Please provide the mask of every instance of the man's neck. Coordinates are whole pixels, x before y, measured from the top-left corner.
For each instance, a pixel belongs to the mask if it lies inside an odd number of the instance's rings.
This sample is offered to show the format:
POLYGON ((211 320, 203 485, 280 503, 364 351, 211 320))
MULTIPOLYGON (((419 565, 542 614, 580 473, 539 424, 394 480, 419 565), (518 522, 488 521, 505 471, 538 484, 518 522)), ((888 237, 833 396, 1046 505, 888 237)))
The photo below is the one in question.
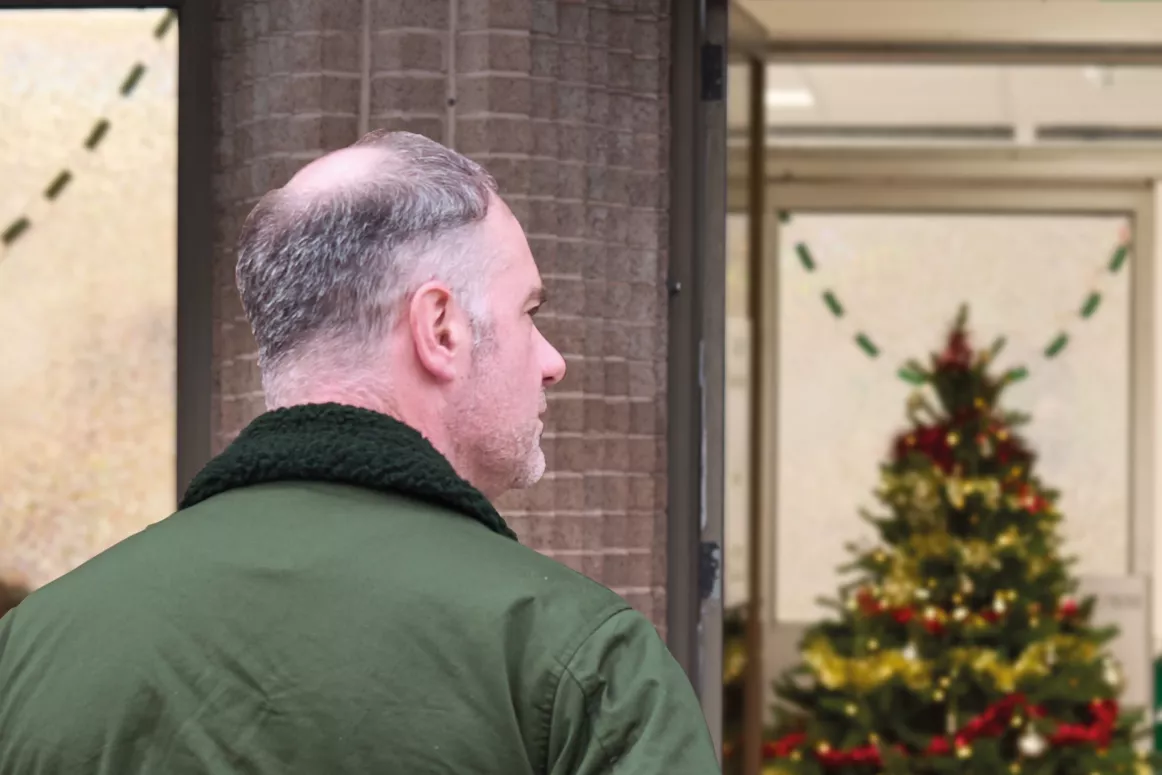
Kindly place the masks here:
POLYGON ((440 413, 443 407, 439 400, 417 401, 407 401, 387 396, 383 392, 360 388, 348 389, 317 389, 298 394, 288 400, 271 405, 271 409, 300 405, 334 403, 368 410, 389 416, 419 432, 453 467, 461 477, 478 486, 470 470, 464 466, 450 432, 440 413))

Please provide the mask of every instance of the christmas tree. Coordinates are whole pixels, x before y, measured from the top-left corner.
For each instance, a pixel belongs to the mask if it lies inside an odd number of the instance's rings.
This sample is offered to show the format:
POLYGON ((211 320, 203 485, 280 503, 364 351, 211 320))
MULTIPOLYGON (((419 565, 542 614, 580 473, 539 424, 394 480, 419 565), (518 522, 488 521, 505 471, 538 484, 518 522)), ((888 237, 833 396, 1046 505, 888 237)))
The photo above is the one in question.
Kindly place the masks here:
POLYGON ((777 726, 764 746, 765 773, 837 775, 873 773, 1041 773, 1048 775, 1151 772, 1132 747, 1138 717, 1120 711, 1121 671, 1104 647, 1116 632, 1092 626, 1093 599, 1077 601, 1070 559, 1062 557, 1056 494, 1035 475, 1034 455, 1016 431, 1029 418, 998 407, 1001 392, 1026 374, 1019 368, 996 374, 992 366, 1003 340, 977 355, 970 346, 963 308, 942 351, 926 365, 909 361, 900 375, 918 387, 908 402, 909 429, 895 440, 877 494, 883 514, 863 514, 880 536, 879 546, 849 546, 855 559, 842 570, 854 578, 829 605, 837 614, 809 628, 800 644, 802 663, 775 681, 777 726))

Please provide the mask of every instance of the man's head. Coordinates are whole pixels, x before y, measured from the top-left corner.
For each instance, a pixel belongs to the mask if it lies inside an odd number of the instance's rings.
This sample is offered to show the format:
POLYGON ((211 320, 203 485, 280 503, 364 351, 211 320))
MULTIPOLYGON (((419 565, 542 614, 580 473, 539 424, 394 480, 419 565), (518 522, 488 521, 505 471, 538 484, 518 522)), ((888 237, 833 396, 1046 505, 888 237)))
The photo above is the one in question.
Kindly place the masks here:
POLYGON ((418 429, 449 458, 459 473, 490 497, 536 482, 544 471, 539 414, 545 409, 544 388, 561 380, 566 367, 559 353, 541 336, 532 319, 543 300, 541 280, 522 229, 498 195, 495 182, 480 166, 432 141, 413 134, 376 132, 303 168, 287 185, 266 195, 250 215, 240 234, 237 280, 243 306, 257 340, 264 389, 269 407, 336 401, 388 413, 418 429))

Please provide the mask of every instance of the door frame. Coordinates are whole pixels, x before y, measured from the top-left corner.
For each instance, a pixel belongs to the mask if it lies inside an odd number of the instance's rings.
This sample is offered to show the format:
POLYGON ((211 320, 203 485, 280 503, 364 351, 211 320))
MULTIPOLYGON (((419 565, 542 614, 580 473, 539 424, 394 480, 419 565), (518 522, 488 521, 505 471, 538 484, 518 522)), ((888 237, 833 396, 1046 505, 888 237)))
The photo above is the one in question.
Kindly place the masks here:
POLYGON ((726 57, 728 0, 671 3, 670 154, 669 258, 665 280, 668 302, 666 559, 667 645, 696 688, 717 751, 721 754, 722 706, 722 594, 721 571, 724 477, 725 312, 726 144, 726 57))

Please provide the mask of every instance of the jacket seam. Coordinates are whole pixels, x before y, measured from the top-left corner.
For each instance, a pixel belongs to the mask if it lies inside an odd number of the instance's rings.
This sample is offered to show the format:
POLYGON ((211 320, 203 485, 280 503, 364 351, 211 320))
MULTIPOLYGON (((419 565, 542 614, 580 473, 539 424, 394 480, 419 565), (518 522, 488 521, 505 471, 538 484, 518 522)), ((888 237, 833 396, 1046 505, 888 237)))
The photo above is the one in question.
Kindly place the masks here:
POLYGON ((595 714, 589 694, 584 685, 568 666, 564 671, 580 690, 585 699, 584 710, 586 719, 592 731, 591 738, 601 750, 604 763, 609 763, 611 771, 616 759, 596 732, 595 714))
MULTIPOLYGON (((554 708, 556 699, 560 692, 562 679, 567 675, 580 689, 588 704, 588 697, 584 687, 570 669, 570 665, 580 650, 590 638, 608 622, 615 617, 631 609, 625 602, 618 602, 606 608, 591 620, 591 626, 584 629, 576 640, 568 645, 556 659, 557 667, 555 679, 551 684, 544 699, 542 729, 543 740, 539 771, 546 774, 549 770, 549 747, 552 729, 554 708)), ((591 721, 590 709, 586 707, 586 719, 591 721)), ((606 748, 600 743, 604 752, 606 748)))

